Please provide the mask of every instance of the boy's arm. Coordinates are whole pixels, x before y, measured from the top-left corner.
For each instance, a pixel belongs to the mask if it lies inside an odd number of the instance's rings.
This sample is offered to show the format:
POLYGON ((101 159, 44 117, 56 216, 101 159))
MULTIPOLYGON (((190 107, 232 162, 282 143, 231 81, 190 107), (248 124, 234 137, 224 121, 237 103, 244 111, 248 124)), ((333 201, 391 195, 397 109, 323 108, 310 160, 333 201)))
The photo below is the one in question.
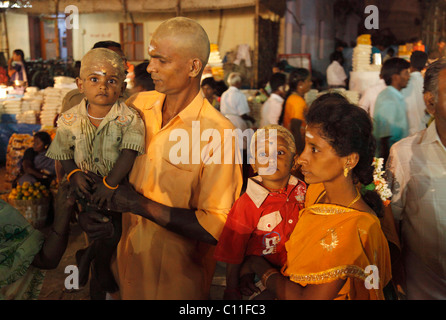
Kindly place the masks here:
POLYGON ((90 185, 94 182, 91 178, 83 172, 79 171, 72 173, 74 170, 79 169, 72 158, 67 160, 59 160, 62 166, 67 175, 71 174, 69 178, 69 182, 72 187, 77 195, 81 198, 85 198, 85 194, 86 195, 90 193, 90 185))
POLYGON ((119 184, 125 177, 129 173, 138 154, 138 151, 133 150, 129 149, 122 149, 122 150, 115 164, 112 169, 109 173, 106 179, 107 184, 111 186, 115 186, 119 184))
POLYGON ((124 179, 131 169, 136 158, 139 152, 134 150, 128 149, 122 149, 120 154, 112 169, 102 182, 96 184, 96 189, 92 197, 92 202, 98 204, 100 208, 106 201, 111 205, 111 199, 113 195, 115 189, 124 179))

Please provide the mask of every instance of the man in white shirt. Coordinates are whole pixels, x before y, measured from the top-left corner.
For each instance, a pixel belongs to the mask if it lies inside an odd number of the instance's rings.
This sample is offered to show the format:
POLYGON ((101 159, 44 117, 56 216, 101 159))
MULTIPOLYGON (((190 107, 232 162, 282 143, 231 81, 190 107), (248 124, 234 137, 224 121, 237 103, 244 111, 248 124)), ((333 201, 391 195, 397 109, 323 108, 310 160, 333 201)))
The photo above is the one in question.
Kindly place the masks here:
POLYGON ((248 163, 247 147, 250 143, 250 141, 254 132, 247 123, 248 120, 253 124, 255 123, 255 119, 249 116, 250 110, 246 96, 240 90, 242 83, 242 78, 240 74, 236 72, 229 74, 227 81, 230 87, 222 94, 220 104, 220 111, 225 117, 229 119, 236 128, 241 130, 241 132, 237 132, 240 150, 240 154, 242 155, 243 178, 244 184, 242 188, 246 188, 250 165, 248 163))
POLYGON ((400 230, 400 234, 403 251, 403 261, 406 277, 406 293, 408 299, 446 299, 446 60, 442 59, 430 65, 425 74, 424 87, 424 98, 428 112, 432 114, 435 118, 428 128, 421 131, 394 144, 390 151, 390 156, 387 165, 387 172, 393 193, 391 204, 394 217, 400 230))
POLYGON ((261 115, 260 126, 263 127, 270 124, 279 124, 279 119, 282 111, 284 99, 286 92, 285 86, 286 82, 286 75, 282 73, 276 73, 271 76, 270 83, 272 92, 269 98, 265 102, 262 107, 261 111, 261 115))
POLYGON ((426 128, 426 112, 425 114, 426 107, 423 96, 423 82, 424 80, 421 72, 425 67, 428 57, 426 53, 422 51, 414 51, 411 56, 410 61, 411 65, 410 70, 410 79, 407 87, 401 90, 401 91, 406 103, 406 111, 409 127, 409 135, 413 134, 426 128))
POLYGON ((223 115, 231 121, 235 127, 241 129, 242 131, 248 128, 246 121, 250 121, 255 122, 253 118, 249 116, 250 110, 247 100, 246 96, 239 90, 241 87, 242 79, 240 74, 235 72, 228 75, 228 80, 229 88, 221 95, 220 111, 223 115))
POLYGON ((387 86, 384 80, 380 79, 378 83, 375 85, 366 89, 364 93, 361 97, 358 103, 359 106, 369 113, 370 117, 373 118, 375 103, 378 96, 387 86))
POLYGON ((331 88, 344 87, 345 89, 346 85, 347 76, 342 65, 344 60, 343 57, 342 52, 336 51, 331 54, 330 59, 331 63, 328 67, 326 71, 327 81, 328 86, 331 88))

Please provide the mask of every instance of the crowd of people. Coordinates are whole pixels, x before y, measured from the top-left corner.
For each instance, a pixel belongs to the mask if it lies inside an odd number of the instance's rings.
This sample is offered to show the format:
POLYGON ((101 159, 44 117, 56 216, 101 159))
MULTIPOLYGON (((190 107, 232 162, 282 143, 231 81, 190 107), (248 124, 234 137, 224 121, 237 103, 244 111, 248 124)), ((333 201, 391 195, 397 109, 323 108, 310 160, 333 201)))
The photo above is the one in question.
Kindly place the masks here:
MULTIPOLYGON (((305 103, 305 95, 312 87, 310 70, 298 67, 286 75, 280 71, 274 72, 269 81, 268 98, 262 106, 260 128, 250 131, 254 123, 246 97, 241 91, 241 74, 231 73, 228 78, 228 88, 219 94, 215 79, 202 76, 211 50, 206 31, 194 20, 178 17, 164 21, 153 33, 149 46, 150 62, 136 67, 133 90, 129 93, 125 86, 126 60, 119 44, 108 42, 98 44, 83 57, 77 89, 67 95, 53 143, 47 144, 39 136, 24 163, 24 172, 32 176, 31 163, 37 168, 42 153, 52 161, 60 184, 51 234, 45 239, 9 204, 0 201, 0 250, 14 250, 21 253, 0 261, 0 299, 37 299, 43 274, 40 270, 57 266, 67 245, 70 218, 77 213, 78 223, 88 236, 89 244, 76 255, 82 285, 86 284, 90 275, 91 299, 169 299, 185 300, 208 299, 217 260, 226 264, 226 288, 223 299, 446 299, 445 187, 446 183, 446 60, 441 58, 427 66, 429 56, 415 50, 409 62, 399 58, 389 58, 382 66, 380 88, 370 88, 357 107, 337 92, 320 95, 310 106, 305 103), (387 181, 380 179, 384 163, 387 181), (181 161, 173 161, 172 154, 180 155, 181 161)), ((340 64, 335 54, 332 61, 340 64)))

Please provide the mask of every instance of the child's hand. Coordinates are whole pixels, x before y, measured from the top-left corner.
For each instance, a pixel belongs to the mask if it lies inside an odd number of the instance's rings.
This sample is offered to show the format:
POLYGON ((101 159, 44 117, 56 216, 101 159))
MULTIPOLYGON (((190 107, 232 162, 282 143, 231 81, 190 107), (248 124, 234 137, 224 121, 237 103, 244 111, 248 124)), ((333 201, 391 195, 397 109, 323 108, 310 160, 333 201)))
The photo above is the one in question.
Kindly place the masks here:
POLYGON ((103 204, 107 204, 108 209, 111 205, 111 201, 113 194, 115 190, 107 188, 103 183, 102 181, 97 183, 96 183, 94 187, 95 190, 91 198, 92 203, 97 205, 99 208, 103 208, 103 204))
POLYGON ((241 293, 242 294, 246 296, 250 296, 255 293, 259 293, 261 291, 260 290, 255 284, 254 278, 255 274, 253 273, 249 273, 241 276, 239 281, 239 289, 241 293))
POLYGON ((78 197, 83 198, 84 198, 91 193, 91 187, 93 183, 93 181, 88 175, 81 171, 78 171, 73 174, 70 178, 70 184, 77 195, 78 197))

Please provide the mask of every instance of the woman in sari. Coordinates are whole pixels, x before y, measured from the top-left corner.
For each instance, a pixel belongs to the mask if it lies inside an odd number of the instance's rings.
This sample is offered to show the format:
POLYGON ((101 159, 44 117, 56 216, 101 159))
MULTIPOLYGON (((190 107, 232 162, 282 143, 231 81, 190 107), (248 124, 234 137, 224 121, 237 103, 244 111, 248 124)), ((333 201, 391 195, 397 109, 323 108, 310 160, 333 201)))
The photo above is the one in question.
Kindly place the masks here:
POLYGON ((38 298, 43 282, 46 269, 52 269, 57 267, 64 253, 68 243, 70 216, 71 211, 70 206, 74 206, 74 197, 69 196, 69 187, 67 183, 60 186, 56 200, 56 209, 55 220, 51 230, 46 238, 40 231, 33 228, 20 212, 5 201, 0 200, 0 300, 30 300, 38 298))
POLYGON ((255 273, 261 278, 264 286, 278 299, 384 299, 383 289, 391 279, 391 266, 388 242, 381 228, 378 217, 383 214, 383 204, 378 194, 374 191, 366 190, 362 196, 357 184, 370 185, 373 181, 374 168, 372 165, 376 143, 372 135, 372 123, 368 115, 359 107, 350 104, 343 98, 319 99, 312 104, 306 117, 307 125, 305 138, 306 142, 305 148, 298 161, 306 182, 310 184, 306 198, 306 208, 301 210, 299 220, 286 245, 287 251, 287 262, 280 272, 272 267, 262 257, 249 257, 246 262, 244 273, 255 273))

